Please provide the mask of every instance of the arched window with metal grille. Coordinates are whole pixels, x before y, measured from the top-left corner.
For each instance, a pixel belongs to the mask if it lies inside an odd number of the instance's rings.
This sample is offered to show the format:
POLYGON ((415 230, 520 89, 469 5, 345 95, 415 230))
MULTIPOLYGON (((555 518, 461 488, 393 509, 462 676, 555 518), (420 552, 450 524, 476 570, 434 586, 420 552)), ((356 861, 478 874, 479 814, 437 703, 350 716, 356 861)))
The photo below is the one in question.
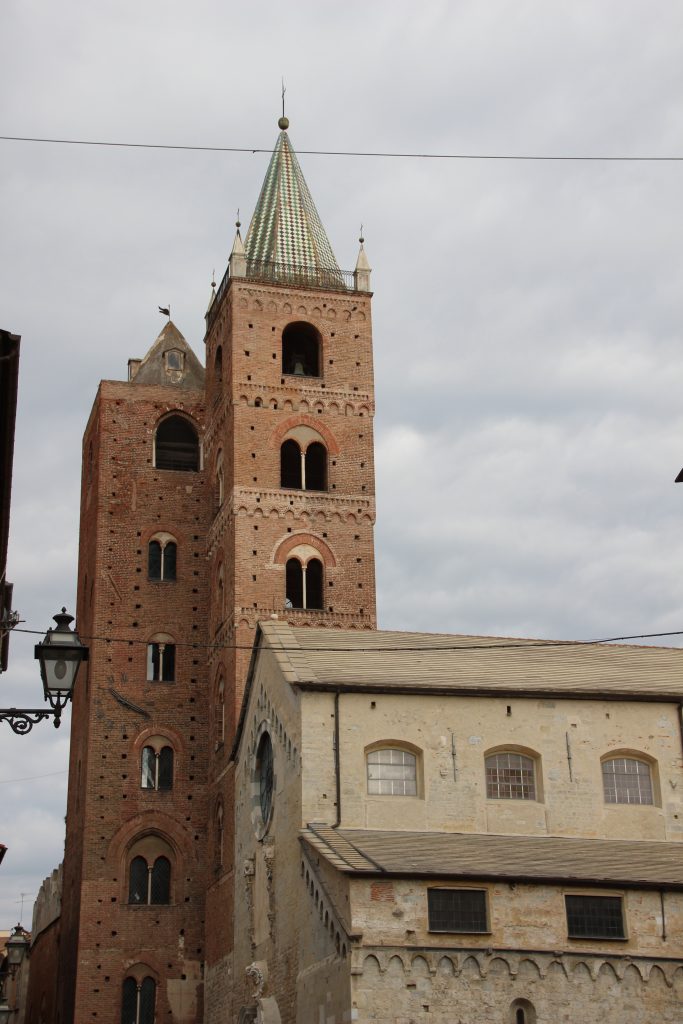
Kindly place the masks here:
POLYGON ((652 805, 654 801, 651 764, 643 759, 632 756, 612 756, 602 760, 602 772, 604 799, 606 803, 652 805))
POLYGON ((485 757, 486 793, 488 799, 536 800, 536 767, 533 757, 514 751, 498 751, 485 757))

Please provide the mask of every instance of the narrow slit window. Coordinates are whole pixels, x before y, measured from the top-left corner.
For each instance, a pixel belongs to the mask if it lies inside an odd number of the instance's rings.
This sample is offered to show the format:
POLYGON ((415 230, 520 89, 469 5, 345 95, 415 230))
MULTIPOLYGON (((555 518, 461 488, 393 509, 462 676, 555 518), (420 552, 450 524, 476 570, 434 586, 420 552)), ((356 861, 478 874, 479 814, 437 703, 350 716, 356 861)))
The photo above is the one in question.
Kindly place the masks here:
POLYGON ((171 867, 170 862, 165 856, 158 856, 155 861, 150 874, 149 899, 149 903, 153 905, 167 905, 170 901, 170 889, 171 867))
POLYGON ((325 447, 321 443, 313 442, 308 447, 305 454, 305 490, 325 491, 327 488, 327 452, 325 447))
POLYGON ((280 452, 281 476, 281 487, 287 489, 301 489, 302 485, 302 463, 300 447, 296 441, 289 439, 282 444, 280 452))

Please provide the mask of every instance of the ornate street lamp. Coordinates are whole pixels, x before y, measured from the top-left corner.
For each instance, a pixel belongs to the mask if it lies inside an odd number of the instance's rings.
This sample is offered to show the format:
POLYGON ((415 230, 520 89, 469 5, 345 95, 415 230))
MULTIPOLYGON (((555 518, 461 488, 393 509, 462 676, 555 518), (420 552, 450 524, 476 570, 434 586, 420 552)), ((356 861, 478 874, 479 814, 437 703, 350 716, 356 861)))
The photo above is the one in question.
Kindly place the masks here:
POLYGON ((7 940, 5 945, 8 965, 10 973, 14 975, 21 964, 28 949, 30 941, 28 934, 25 932, 20 923, 18 923, 7 940))
MULTIPOLYGON (((6 952, 5 963, 5 982, 8 973, 13 980, 28 950, 30 940, 28 935, 19 923, 13 930, 5 945, 6 952)), ((17 1008, 10 1006, 7 997, 7 991, 0 1004, 0 1024, 8 1024, 17 1008)), ((14 982, 15 989, 13 1000, 16 1004, 16 982, 14 982)))
POLYGON ((80 664, 88 659, 88 648, 82 644, 76 632, 69 627, 74 618, 62 607, 62 612, 53 616, 58 626, 49 629, 43 641, 35 646, 35 658, 39 661, 45 700, 50 703, 51 709, 0 709, 0 721, 7 721, 16 734, 25 734, 30 732, 34 724, 45 719, 53 718, 55 728, 59 727, 62 713, 72 696, 73 688, 80 664))

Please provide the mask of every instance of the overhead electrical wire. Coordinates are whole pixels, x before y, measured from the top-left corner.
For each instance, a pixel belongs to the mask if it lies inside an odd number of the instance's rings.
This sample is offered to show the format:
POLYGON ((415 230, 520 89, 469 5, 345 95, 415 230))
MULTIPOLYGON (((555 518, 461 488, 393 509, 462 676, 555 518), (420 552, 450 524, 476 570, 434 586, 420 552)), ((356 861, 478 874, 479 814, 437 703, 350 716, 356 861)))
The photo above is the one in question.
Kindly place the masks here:
MULTIPOLYGON (((506 643, 458 644, 406 646, 408 645, 371 647, 365 646, 306 646, 305 650, 310 653, 434 653, 456 651, 469 651, 483 650, 492 651, 516 649, 520 650, 594 646, 640 639, 651 639, 678 636, 683 636, 683 630, 675 631, 636 634, 627 636, 606 637, 588 640, 560 640, 556 641, 536 640, 512 640, 506 643)), ((252 650, 253 644, 202 643, 194 641, 174 641, 174 646, 196 649, 231 650, 252 650)), ((82 640, 91 642, 98 641, 107 643, 138 644, 148 646, 148 639, 81 635, 82 640)), ((43 630, 24 629, 16 627, 11 631, 36 635, 45 635, 43 630)), ((290 648, 286 646, 278 646, 271 649, 278 652, 301 652, 301 647, 290 648)))
POLYGON ((46 773, 39 775, 27 777, 22 777, 10 779, 0 780, 0 785, 20 782, 33 781, 55 776, 68 774, 68 769, 46 773))
MULTIPOLYGON (((495 153, 435 153, 347 150, 296 149, 299 155, 311 155, 364 158, 409 159, 472 161, 568 162, 649 162, 654 163, 683 162, 683 156, 626 155, 530 154, 495 153)), ((152 143, 144 143, 58 138, 11 136, 0 135, 0 141, 8 141, 60 145, 203 152, 263 154, 271 154, 273 148, 152 143)))

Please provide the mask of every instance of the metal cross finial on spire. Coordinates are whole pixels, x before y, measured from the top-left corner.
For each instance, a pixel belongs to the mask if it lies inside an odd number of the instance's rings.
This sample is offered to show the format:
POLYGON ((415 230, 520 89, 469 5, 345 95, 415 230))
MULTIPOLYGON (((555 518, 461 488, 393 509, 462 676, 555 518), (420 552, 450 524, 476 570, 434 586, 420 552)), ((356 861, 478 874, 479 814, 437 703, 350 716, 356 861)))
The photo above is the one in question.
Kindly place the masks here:
POLYGON ((278 125, 281 130, 285 131, 289 126, 289 121, 285 114, 285 97, 286 89, 284 83, 284 78, 282 78, 282 117, 278 121, 278 125))
POLYGON ((215 267, 212 271, 212 279, 211 286, 214 290, 216 286, 215 275, 215 267))
POLYGON ((360 229, 360 234, 359 241, 361 245, 364 243, 363 230, 363 225, 361 222, 360 229))
POLYGON ((237 215, 235 225, 236 223, 236 228, 239 230, 241 226, 240 215, 239 207, 237 210, 237 215))

